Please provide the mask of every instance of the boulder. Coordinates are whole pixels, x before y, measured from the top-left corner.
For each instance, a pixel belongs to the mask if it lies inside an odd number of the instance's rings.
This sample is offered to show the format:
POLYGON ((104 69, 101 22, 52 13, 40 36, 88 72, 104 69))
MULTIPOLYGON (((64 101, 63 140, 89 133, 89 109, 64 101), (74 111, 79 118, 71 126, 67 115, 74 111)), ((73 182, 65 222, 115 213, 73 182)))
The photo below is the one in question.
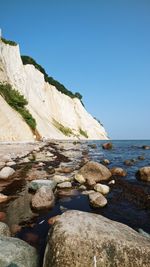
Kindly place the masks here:
POLYGON ((102 144, 102 148, 105 149, 109 150, 113 148, 113 147, 112 143, 109 142, 107 143, 102 144))
POLYGON ((11 235, 8 225, 2 222, 0 222, 0 237, 5 236, 6 237, 10 237, 11 235))
POLYGON ((15 170, 13 168, 9 167, 5 167, 1 169, 3 170, 0 171, 0 178, 3 179, 7 179, 8 178, 15 173, 15 170))
POLYGON ((110 189, 110 187, 109 186, 98 183, 94 186, 94 190, 104 195, 109 193, 110 189))
POLYGON ((112 175, 124 177, 128 174, 127 173, 123 168, 117 167, 115 167, 110 170, 112 175))
POLYGON ((111 177, 111 173, 107 167, 106 167, 102 164, 96 162, 90 161, 89 161, 81 168, 77 174, 76 179, 75 177, 76 181, 80 174, 82 176, 80 176, 84 182, 84 180, 85 180, 89 186, 93 186, 98 182, 102 181, 106 181, 111 177))
POLYGON ((140 168, 136 174, 136 177, 141 180, 144 181, 150 182, 150 166, 147 166, 140 168))
POLYGON ((45 186, 51 189, 52 191, 56 186, 56 182, 52 180, 42 179, 38 179, 40 180, 34 180, 31 182, 30 183, 28 186, 29 189, 35 191, 36 191, 43 186, 45 186))
POLYGON ((74 211, 67 211, 60 216, 55 223, 50 231, 47 246, 45 252, 43 267, 76 267, 74 266, 83 267, 149 267, 150 259, 150 243, 149 239, 140 235, 136 231, 125 225, 108 219, 100 215, 72 210, 74 211))
POLYGON ((57 187, 60 188, 71 188, 72 186, 71 182, 65 182, 57 184, 57 187))
POLYGON ((18 239, 19 238, 7 237, 0 237, 0 267, 7 267, 11 266, 18 267, 38 267, 38 259, 36 249, 32 247, 22 240, 18 239))
POLYGON ((42 186, 36 193, 33 197, 31 202, 32 206, 32 208, 38 210, 52 208, 54 204, 54 195, 52 190, 46 186, 42 186))
POLYGON ((92 207, 97 208, 103 207, 106 206, 107 202, 107 200, 101 193, 97 192, 92 192, 94 193, 90 193, 89 196, 90 203, 92 207))

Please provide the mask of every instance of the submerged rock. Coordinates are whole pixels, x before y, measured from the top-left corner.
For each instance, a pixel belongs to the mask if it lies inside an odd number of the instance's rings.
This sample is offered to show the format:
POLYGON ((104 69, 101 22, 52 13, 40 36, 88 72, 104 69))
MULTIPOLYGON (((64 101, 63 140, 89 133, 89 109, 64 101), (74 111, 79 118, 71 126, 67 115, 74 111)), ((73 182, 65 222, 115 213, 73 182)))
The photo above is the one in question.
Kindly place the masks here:
POLYGON ((107 202, 107 200, 101 193, 97 192, 94 192, 89 194, 89 198, 91 206, 95 207, 93 208, 98 208, 106 206, 107 202))
POLYGON ((16 238, 8 237, 0 237, 0 267, 7 267, 11 266, 18 267, 38 267, 38 259, 36 251, 36 249, 32 247, 22 240, 16 238))
POLYGON ((150 182, 150 166, 147 166, 140 168, 136 174, 136 177, 141 180, 144 181, 150 182))
POLYGON ((45 186, 51 189, 52 191, 56 186, 56 182, 54 180, 40 179, 38 180, 34 180, 31 182, 30 183, 28 186, 29 189, 35 191, 36 191, 43 186, 45 186))
POLYGON ((77 177, 79 182, 79 177, 83 179, 80 179, 80 183, 85 180, 88 185, 92 186, 96 184, 98 182, 102 181, 106 181, 111 177, 111 173, 108 168, 107 168, 103 165, 99 163, 91 161, 90 161, 87 163, 80 169, 75 178, 77 181, 77 177))
POLYGON ((32 208, 38 210, 52 208, 54 204, 54 195, 52 190, 46 186, 42 186, 36 193, 33 197, 31 202, 32 206, 32 208))
POLYGON ((108 267, 112 266, 119 267, 149 267, 150 257, 150 248, 149 250, 150 243, 148 238, 141 236, 131 228, 125 225, 108 219, 100 215, 77 211, 67 211, 60 216, 49 233, 49 237, 45 253, 43 267, 73 267, 77 266, 88 267, 108 267))
POLYGON ((15 173, 15 170, 13 168, 9 167, 4 167, 0 172, 0 178, 3 179, 7 179, 8 178, 15 173))

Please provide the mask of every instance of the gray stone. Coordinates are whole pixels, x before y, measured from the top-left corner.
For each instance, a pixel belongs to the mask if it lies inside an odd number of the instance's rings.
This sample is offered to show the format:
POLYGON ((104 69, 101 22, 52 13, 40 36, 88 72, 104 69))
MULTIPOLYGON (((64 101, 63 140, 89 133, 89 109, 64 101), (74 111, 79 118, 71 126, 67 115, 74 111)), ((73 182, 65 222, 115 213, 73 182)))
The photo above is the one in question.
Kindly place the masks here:
POLYGON ((52 190, 54 190, 56 186, 56 182, 52 180, 42 179, 37 179, 39 180, 35 180, 31 181, 29 185, 28 184, 28 188, 34 191, 36 191, 43 186, 45 186, 51 189, 52 190))
POLYGON ((111 177, 111 173, 108 168, 101 164, 96 162, 90 161, 89 161, 80 169, 77 175, 77 176, 81 175, 86 181, 88 185, 93 186, 98 182, 102 181, 106 181, 111 177))
POLYGON ((37 210, 46 209, 52 208, 54 204, 54 195, 52 190, 46 186, 42 186, 36 193, 33 197, 31 202, 32 206, 32 208, 37 210))
POLYGON ((8 237, 0 237, 0 267, 12 267, 38 267, 38 259, 36 251, 36 249, 32 247, 22 240, 16 238, 8 237))
POLYGON ((106 206, 107 202, 107 200, 102 194, 98 192, 94 192, 94 193, 89 194, 89 198, 91 206, 93 206, 95 208, 100 208, 106 206))
POLYGON ((136 231, 125 225, 108 219, 100 215, 77 211, 67 211, 61 215, 55 223, 50 231, 47 246, 45 252, 43 267, 76 267, 74 266, 82 267, 149 267, 150 259, 150 243, 149 239, 140 235, 136 231))
POLYGON ((15 173, 14 169, 10 167, 4 167, 0 172, 0 178, 3 179, 7 179, 8 178, 15 173))
POLYGON ((8 225, 2 222, 0 222, 0 237, 5 236, 6 237, 10 237, 11 235, 8 225))

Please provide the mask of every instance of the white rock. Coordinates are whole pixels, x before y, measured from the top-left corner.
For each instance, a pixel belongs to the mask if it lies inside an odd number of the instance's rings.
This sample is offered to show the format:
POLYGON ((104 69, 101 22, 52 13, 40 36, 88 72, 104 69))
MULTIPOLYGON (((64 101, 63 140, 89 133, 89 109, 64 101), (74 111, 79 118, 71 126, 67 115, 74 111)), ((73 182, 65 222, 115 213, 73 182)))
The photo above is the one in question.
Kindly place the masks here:
POLYGON ((4 167, 0 172, 0 178, 3 179, 7 179, 8 178, 15 173, 15 170, 13 168, 9 167, 4 167))
POLYGON ((53 178, 54 181, 58 184, 58 183, 69 182, 71 181, 71 178, 66 176, 60 175, 55 175, 53 178))
POLYGON ((71 182, 65 182, 57 184, 57 187, 60 188, 71 188, 72 186, 71 182))
POLYGON ((6 166, 8 166, 10 167, 16 165, 16 162, 12 161, 8 162, 7 161, 6 166))
POLYGON ((94 187, 94 190, 101 193, 101 194, 105 194, 104 195, 109 193, 110 189, 109 186, 98 183, 98 185, 97 183, 94 187))
POLYGON ((0 193, 0 203, 2 203, 6 201, 7 201, 8 197, 9 196, 3 195, 5 194, 0 193))
POLYGON ((81 184, 83 184, 87 181, 86 180, 83 176, 82 174, 76 173, 75 176, 75 180, 81 184))

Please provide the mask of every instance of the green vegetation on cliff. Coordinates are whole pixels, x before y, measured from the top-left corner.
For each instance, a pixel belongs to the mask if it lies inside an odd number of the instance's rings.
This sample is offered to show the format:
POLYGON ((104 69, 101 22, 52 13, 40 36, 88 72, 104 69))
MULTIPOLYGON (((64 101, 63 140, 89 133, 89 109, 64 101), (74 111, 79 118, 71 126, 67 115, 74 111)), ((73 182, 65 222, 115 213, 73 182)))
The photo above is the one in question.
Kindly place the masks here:
POLYGON ((62 92, 64 94, 68 95, 69 97, 74 98, 76 97, 81 100, 82 99, 82 95, 79 93, 78 92, 74 93, 73 93, 69 90, 62 84, 56 80, 52 77, 49 77, 44 68, 40 65, 32 58, 28 56, 21 56, 23 64, 25 65, 26 64, 31 64, 35 66, 39 71, 43 73, 46 83, 47 82, 52 85, 56 87, 58 91, 62 92))
POLYGON ((3 43, 8 44, 12 46, 16 46, 17 44, 17 43, 13 41, 7 40, 5 38, 1 38, 1 39, 3 43))
POLYGON ((23 95, 22 95, 16 90, 12 88, 10 84, 1 84, 0 82, 0 94, 10 106, 18 112, 20 113, 20 114, 29 126, 33 131, 36 129, 36 122, 35 120, 25 106, 28 104, 27 100, 25 99, 23 95))
POLYGON ((63 125, 54 119, 53 120, 53 125, 60 131, 65 135, 68 136, 74 135, 73 134, 72 130, 68 127, 63 126, 63 125))
POLYGON ((83 137, 88 138, 88 136, 87 132, 80 128, 79 127, 79 131, 80 135, 85 136, 83 137))

